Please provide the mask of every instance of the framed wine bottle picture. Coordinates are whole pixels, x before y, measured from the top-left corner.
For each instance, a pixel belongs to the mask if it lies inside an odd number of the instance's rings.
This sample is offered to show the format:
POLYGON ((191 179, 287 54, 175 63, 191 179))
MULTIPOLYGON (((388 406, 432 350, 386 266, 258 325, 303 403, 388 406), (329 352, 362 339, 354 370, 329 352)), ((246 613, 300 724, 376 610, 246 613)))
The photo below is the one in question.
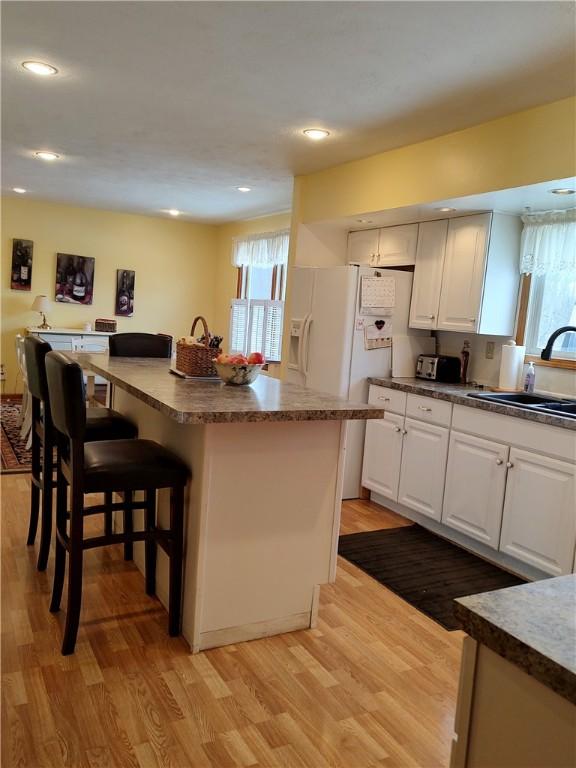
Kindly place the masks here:
POLYGON ((11 281, 10 287, 14 290, 31 291, 32 273, 33 247, 33 241, 21 239, 13 239, 12 254, 11 281))
POLYGON ((121 316, 129 317, 133 315, 134 309, 134 299, 135 271, 131 270, 117 269, 116 299, 115 304, 115 314, 121 316))
POLYGON ((95 258, 59 253, 57 255, 55 298, 57 302, 88 305, 92 304, 93 298, 95 258))

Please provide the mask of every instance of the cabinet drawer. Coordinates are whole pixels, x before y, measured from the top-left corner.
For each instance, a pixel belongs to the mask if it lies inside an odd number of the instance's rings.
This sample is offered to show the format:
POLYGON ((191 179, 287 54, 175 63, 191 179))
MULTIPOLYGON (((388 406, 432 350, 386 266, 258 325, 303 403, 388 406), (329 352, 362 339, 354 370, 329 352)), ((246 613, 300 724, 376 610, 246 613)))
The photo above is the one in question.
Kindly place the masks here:
POLYGON ((409 394, 407 397, 406 415, 426 422, 438 424, 444 426, 450 426, 452 411, 452 404, 448 402, 428 397, 409 394))
POLYGON ((404 415, 406 411, 407 394, 401 391, 388 388, 376 385, 370 385, 368 403, 381 407, 388 411, 399 414, 404 415))

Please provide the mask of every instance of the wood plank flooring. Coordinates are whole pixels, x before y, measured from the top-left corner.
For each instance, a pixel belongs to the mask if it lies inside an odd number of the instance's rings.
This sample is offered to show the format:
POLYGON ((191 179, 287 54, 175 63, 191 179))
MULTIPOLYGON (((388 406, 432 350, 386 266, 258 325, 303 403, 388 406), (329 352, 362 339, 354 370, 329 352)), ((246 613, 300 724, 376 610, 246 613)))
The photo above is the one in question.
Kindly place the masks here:
MULTIPOLYGON (((401 767, 440 768, 448 765, 462 637, 458 631, 450 634, 344 560, 340 561, 336 584, 322 587, 318 628, 190 655, 185 641, 166 636, 166 614, 158 602, 145 596, 143 578, 134 566, 123 562, 120 547, 86 553, 83 611, 76 653, 68 658, 59 655, 64 613, 54 616, 48 612, 52 570, 40 575, 35 569, 36 551, 25 546, 30 482, 25 474, 2 477, 2 767, 143 768, 229 768, 240 766, 279 768, 344 768, 401 767)), ((364 500, 344 503, 342 530, 348 532, 407 524, 403 519, 364 500)))

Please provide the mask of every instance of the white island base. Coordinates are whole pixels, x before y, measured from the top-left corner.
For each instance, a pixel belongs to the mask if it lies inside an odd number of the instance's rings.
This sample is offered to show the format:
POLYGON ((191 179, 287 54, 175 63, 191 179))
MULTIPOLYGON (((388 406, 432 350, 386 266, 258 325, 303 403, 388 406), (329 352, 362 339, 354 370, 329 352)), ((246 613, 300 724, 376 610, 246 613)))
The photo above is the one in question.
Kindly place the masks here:
MULTIPOLYGON (((184 588, 183 595, 183 634, 194 651, 315 626, 320 585, 335 579, 346 420, 270 421, 235 423, 182 424, 115 386, 113 407, 138 423, 139 437, 156 440, 179 455, 190 467, 193 474, 186 493, 184 588)), ((167 606, 168 582, 167 558, 159 548, 157 572, 157 597, 167 606)), ((159 521, 167 520, 168 491, 159 491, 159 521)), ((135 562, 142 571, 144 566, 143 543, 134 544, 135 562)))

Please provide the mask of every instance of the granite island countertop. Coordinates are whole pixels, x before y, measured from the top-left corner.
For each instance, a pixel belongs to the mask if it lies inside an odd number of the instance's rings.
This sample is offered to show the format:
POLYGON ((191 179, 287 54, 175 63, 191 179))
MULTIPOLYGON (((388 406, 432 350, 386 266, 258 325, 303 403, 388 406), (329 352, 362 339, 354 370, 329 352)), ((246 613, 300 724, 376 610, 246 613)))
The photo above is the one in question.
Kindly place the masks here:
POLYGON ((481 389, 473 386, 437 382, 414 378, 371 377, 367 379, 370 384, 382 386, 418 395, 425 396, 492 412, 571 430, 576 430, 576 419, 501 403, 468 397, 469 393, 487 393, 492 391, 488 388, 481 389))
POLYGON ((171 360, 166 359, 109 357, 106 353, 66 353, 66 355, 135 397, 180 423, 190 424, 219 423, 378 419, 384 416, 383 409, 361 403, 353 403, 331 395, 313 391, 295 384, 286 383, 261 374, 251 386, 227 386, 219 380, 213 381, 184 379, 170 373, 171 360))
POLYGON ((571 702, 576 704, 576 575, 569 575, 461 598, 455 600, 455 613, 464 631, 478 642, 483 644, 571 702))

